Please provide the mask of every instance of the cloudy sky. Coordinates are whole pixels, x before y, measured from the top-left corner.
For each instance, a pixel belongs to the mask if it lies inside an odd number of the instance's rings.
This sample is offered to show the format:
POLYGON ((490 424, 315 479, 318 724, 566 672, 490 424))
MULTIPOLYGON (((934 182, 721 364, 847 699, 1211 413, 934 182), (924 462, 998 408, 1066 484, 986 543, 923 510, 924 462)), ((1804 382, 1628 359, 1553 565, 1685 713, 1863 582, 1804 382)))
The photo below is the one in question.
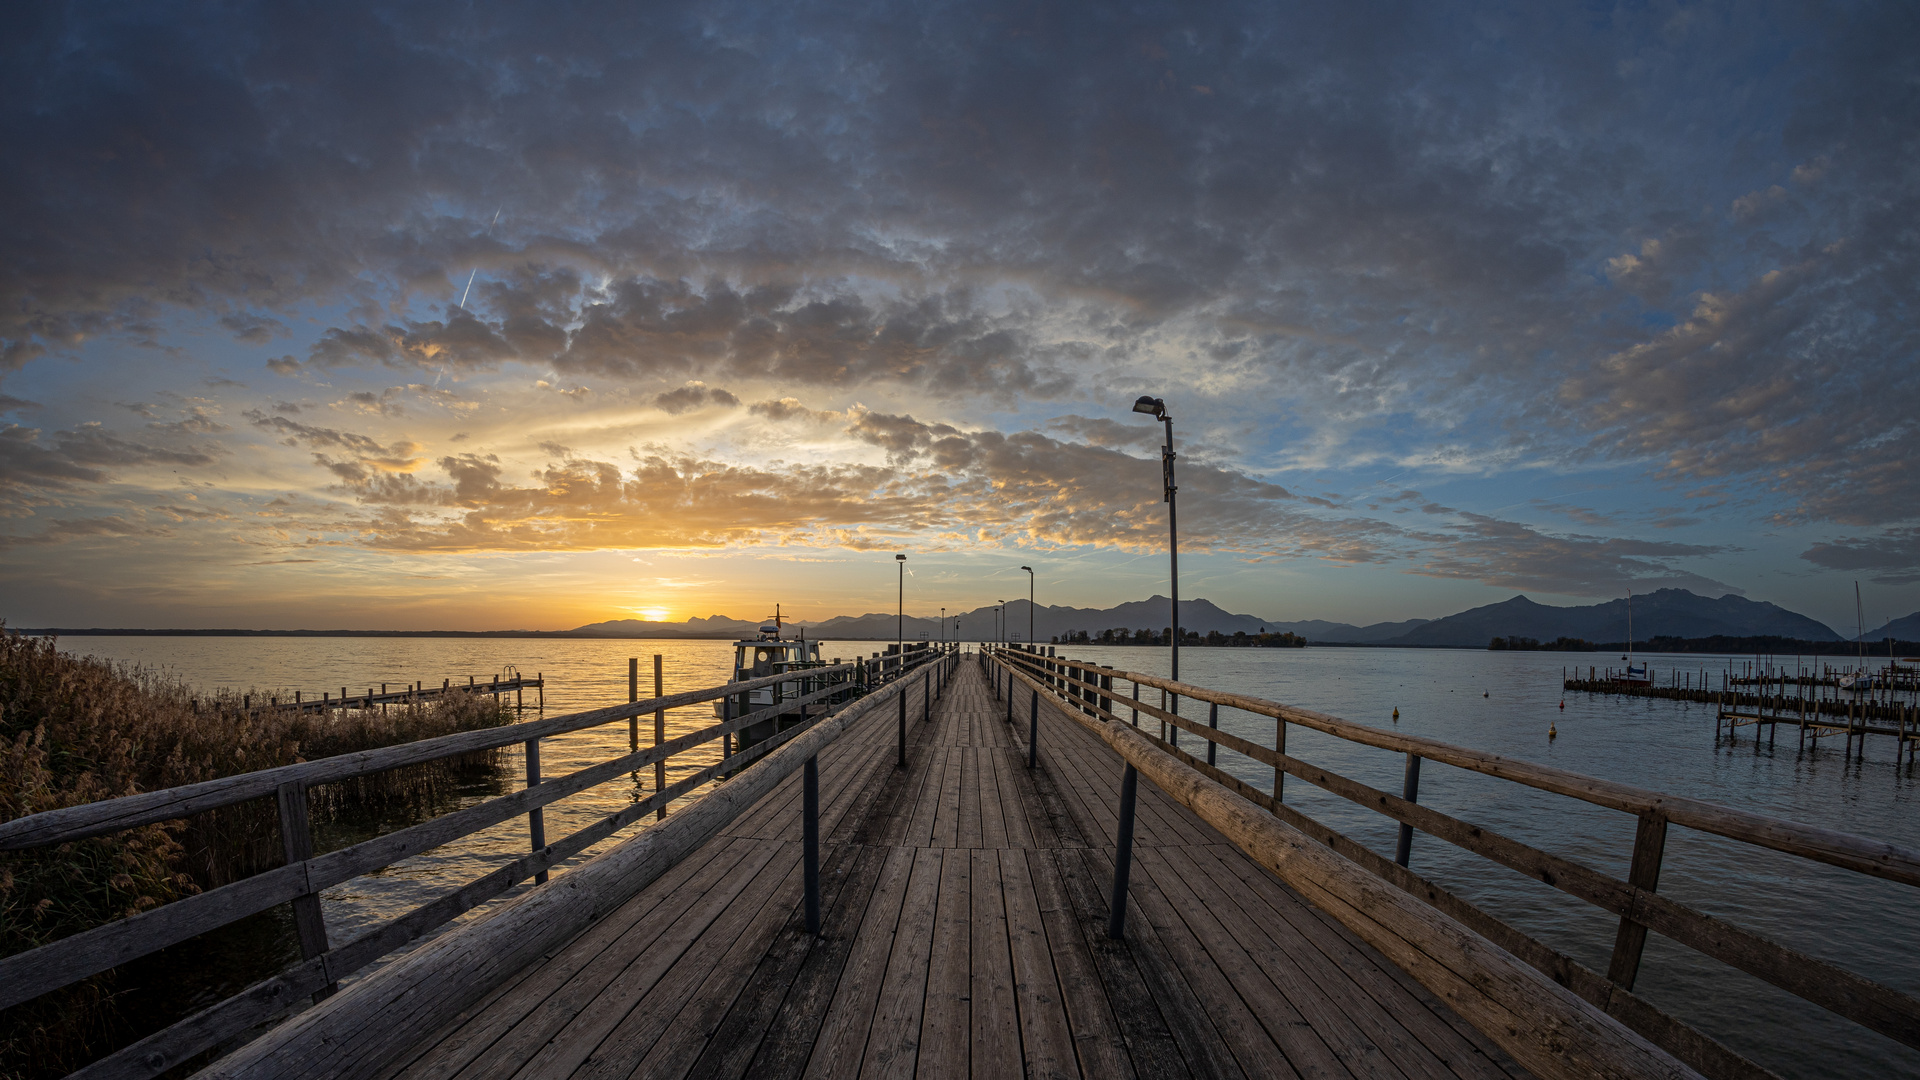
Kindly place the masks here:
POLYGON ((1439 615, 1523 592, 1544 603, 1585 603, 1669 585, 1775 601, 1852 630, 1856 578, 1872 625, 1920 607, 1916 257, 1920 250, 1920 9, 1910 4, 925 4, 365 5, 23 4, 0 54, 0 613, 12 625, 555 628, 607 617, 759 616, 776 601, 810 619, 893 607, 895 550, 911 552, 908 610, 969 607, 1018 594, 1034 564, 1043 601, 1102 606, 1166 590, 1157 426, 1127 409, 1144 392, 1167 400, 1178 438, 1183 592, 1268 618, 1367 621, 1439 615))

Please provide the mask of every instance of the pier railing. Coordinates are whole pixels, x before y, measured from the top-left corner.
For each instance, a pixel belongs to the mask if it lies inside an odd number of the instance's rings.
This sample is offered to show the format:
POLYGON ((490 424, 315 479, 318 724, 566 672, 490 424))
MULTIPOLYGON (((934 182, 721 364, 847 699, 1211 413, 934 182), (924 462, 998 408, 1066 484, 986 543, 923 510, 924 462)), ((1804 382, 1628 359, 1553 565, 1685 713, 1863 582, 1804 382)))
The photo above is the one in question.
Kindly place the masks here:
MULTIPOLYGON (((1651 930, 1908 1046, 1920 1047, 1920 1000, 1657 894, 1667 828, 1671 823, 1851 871, 1920 887, 1920 853, 1865 838, 1583 775, 1415 736, 1401 735, 1268 700, 1042 654, 1038 648, 994 650, 996 691, 1008 697, 1008 720, 1014 720, 1016 685, 1033 713, 1043 692, 1111 745, 1139 769, 1316 902, 1327 893, 1326 866, 1306 858, 1284 868, 1254 848, 1263 841, 1217 800, 1197 797, 1193 784, 1156 755, 1269 812, 1271 816, 1491 942, 1705 1076, 1719 1078, 1766 1076, 1767 1072, 1632 993, 1647 933, 1651 930), (1417 803, 1421 761, 1430 760, 1636 816, 1636 837, 1625 881, 1417 803), (1414 833, 1425 833, 1584 900, 1620 918, 1607 973, 1603 976, 1407 869, 1414 833), (1402 792, 1383 791, 1302 761, 1285 751, 1290 724, 1405 756, 1402 792), (1398 822, 1397 857, 1393 861, 1284 804, 1285 778, 1290 775, 1398 822), (1263 745, 1218 729, 1221 706, 1274 719, 1274 745, 1263 745), (1271 792, 1246 783, 1214 764, 1220 746, 1275 768, 1271 792), (1177 713, 1182 697, 1208 704, 1207 721, 1177 713), (1198 755, 1179 746, 1182 731, 1203 740, 1198 755), (1159 738, 1138 726, 1141 715, 1162 722, 1159 738), (1160 704, 1140 699, 1142 688, 1163 692, 1160 704)), ((1526 1064, 1536 1048, 1526 1038, 1511 1046, 1457 1000, 1444 973, 1427 972, 1399 937, 1379 934, 1374 912, 1353 900, 1336 898, 1320 905, 1447 1000, 1526 1064)), ((1131 806, 1121 807, 1121 832, 1128 834, 1131 806)), ((1519 1005, 1499 995, 1494 1012, 1519 1005)), ((1116 910, 1125 899, 1116 885, 1116 910)))
POLYGON ((529 878, 544 885, 550 869, 652 813, 717 778, 735 777, 856 699, 899 696, 904 706, 914 674, 952 656, 951 649, 928 648, 667 695, 638 699, 637 666, 630 669, 630 702, 546 719, 466 732, 54 810, 0 823, 0 850, 23 850, 57 845, 271 797, 276 801, 286 865, 0 959, 0 1011, 279 905, 291 904, 302 959, 274 976, 76 1072, 90 1080, 145 1080, 295 1008, 302 999, 324 1000, 349 975, 529 878), (306 792, 316 786, 517 743, 525 749, 526 788, 332 852, 313 854, 306 792), (340 945, 330 946, 320 903, 321 891, 523 815, 528 818, 530 853, 340 945), (551 844, 544 839, 544 806, 656 765, 654 793, 551 844), (540 741, 620 721, 632 722, 632 752, 551 780, 540 775, 540 741), (771 706, 737 714, 670 740, 664 734, 665 711, 712 701, 744 702, 750 691, 785 685, 771 706), (668 785, 666 762, 719 739, 720 758, 668 785), (737 752, 731 737, 747 727, 798 713, 797 723, 737 752), (651 712, 655 719, 654 745, 638 748, 638 719, 651 712))

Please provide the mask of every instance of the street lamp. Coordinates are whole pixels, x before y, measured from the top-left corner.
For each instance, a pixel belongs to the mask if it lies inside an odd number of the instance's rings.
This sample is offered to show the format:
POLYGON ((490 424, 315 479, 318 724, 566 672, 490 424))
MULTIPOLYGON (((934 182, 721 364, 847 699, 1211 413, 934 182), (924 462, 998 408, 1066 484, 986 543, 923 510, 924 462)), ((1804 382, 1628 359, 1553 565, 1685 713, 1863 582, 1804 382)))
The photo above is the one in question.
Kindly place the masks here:
POLYGON ((1020 568, 1029 574, 1030 584, 1029 611, 1029 628, 1028 643, 1031 647, 1035 644, 1033 611, 1034 605, 1034 572, 1031 567, 1024 566, 1020 568))
POLYGON ((897 639, 896 652, 900 661, 904 664, 904 633, 903 626, 904 576, 905 562, 908 557, 904 554, 896 554, 895 558, 899 569, 898 577, 899 581, 897 605, 897 639))
POLYGON ((940 627, 942 634, 941 642, 944 644, 946 640, 945 609, 943 606, 941 609, 941 622, 940 627))
POLYGON ((1178 657, 1180 630, 1178 621, 1177 532, 1175 508, 1175 496, 1177 489, 1174 478, 1174 461, 1173 436, 1171 420, 1163 400, 1149 396, 1141 396, 1133 405, 1133 412, 1154 416, 1165 423, 1166 441, 1162 451, 1163 469, 1163 498, 1169 509, 1170 586, 1172 615, 1171 623, 1171 678, 1177 681, 1179 677, 1178 657))
POLYGON ((997 611, 999 616, 999 644, 1004 648, 1008 642, 1005 607, 1007 602, 999 599, 997 611))

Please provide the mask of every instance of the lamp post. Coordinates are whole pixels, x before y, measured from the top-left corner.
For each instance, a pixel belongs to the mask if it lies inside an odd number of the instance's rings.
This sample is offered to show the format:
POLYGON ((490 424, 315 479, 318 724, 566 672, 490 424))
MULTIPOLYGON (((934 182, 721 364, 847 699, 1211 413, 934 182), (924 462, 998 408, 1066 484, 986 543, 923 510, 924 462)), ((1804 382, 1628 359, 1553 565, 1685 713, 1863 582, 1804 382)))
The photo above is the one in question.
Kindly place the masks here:
POLYGON ((946 640, 946 627, 945 608, 941 607, 941 622, 940 627, 942 634, 941 642, 944 644, 946 640))
POLYGON ((1035 644, 1034 631, 1034 618, 1033 614, 1034 602, 1034 572, 1031 567, 1024 566, 1020 568, 1029 574, 1030 584, 1029 611, 1029 627, 1028 644, 1031 646, 1035 644))
POLYGON ((1170 624, 1170 651, 1171 678, 1177 681, 1179 677, 1179 646, 1180 630, 1178 622, 1177 541, 1175 505, 1174 452, 1171 419, 1163 400, 1143 395, 1133 405, 1133 412, 1154 416, 1165 423, 1166 439, 1162 454, 1163 466, 1163 498, 1169 509, 1170 584, 1172 616, 1170 624))
POLYGON ((903 603, 904 599, 904 566, 907 556, 902 553, 895 556, 899 572, 897 576, 899 581, 897 605, 897 635, 896 654, 900 663, 904 663, 903 603))
POLYGON ((1008 637, 1006 625, 1006 601, 999 599, 997 611, 999 616, 999 644, 1004 648, 1008 642, 1008 637))

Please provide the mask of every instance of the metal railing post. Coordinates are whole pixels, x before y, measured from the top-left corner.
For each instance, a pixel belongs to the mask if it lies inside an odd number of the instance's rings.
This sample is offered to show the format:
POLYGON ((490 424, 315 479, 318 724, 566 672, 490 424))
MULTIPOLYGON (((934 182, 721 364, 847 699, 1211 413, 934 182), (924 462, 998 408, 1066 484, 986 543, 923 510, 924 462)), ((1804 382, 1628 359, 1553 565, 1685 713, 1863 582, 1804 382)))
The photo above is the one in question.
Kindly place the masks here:
MULTIPOLYGON (((526 773, 526 785, 529 789, 540 784, 540 751, 538 738, 525 741, 526 773)), ((544 808, 536 808, 528 812, 531 848, 536 854, 546 847, 544 836, 544 808)), ((547 883, 549 875, 545 870, 535 873, 536 885, 547 883)))
MULTIPOLYGON (((1212 739, 1208 739, 1206 755, 1207 764, 1211 766, 1216 764, 1217 743, 1212 739)), ((1219 726, 1218 719, 1218 703, 1210 703, 1209 714, 1209 728, 1217 730, 1219 726)))
POLYGON ((933 671, 929 670, 923 674, 921 681, 923 689, 923 722, 930 721, 931 717, 931 700, 933 671))
POLYGON ((905 769, 906 765, 906 720, 907 710, 905 689, 903 686, 898 694, 897 725, 898 730, 897 741, 897 767, 905 769))
MULTIPOLYGON (((653 654, 654 690, 656 700, 664 696, 663 663, 662 654, 653 654)), ((659 747, 665 740, 664 710, 656 709, 654 716, 654 746, 659 747)), ((667 785, 666 774, 666 764, 663 760, 655 763, 655 789, 657 793, 665 790, 667 785)), ((667 808, 664 804, 657 809, 657 820, 664 820, 667 815, 667 808)))
MULTIPOLYGON (((1139 711, 1137 705, 1132 708, 1132 726, 1139 727, 1139 711)), ((1140 685, 1136 682, 1132 684, 1132 699, 1137 703, 1139 700, 1140 685)))
MULTIPOLYGON (((312 842, 305 784, 297 780, 279 785, 276 792, 279 825, 287 864, 302 862, 312 857, 312 842)), ((310 960, 328 952, 328 944, 323 911, 317 893, 305 893, 292 901, 296 932, 303 959, 310 960)), ((311 999, 316 1003, 338 991, 335 983, 314 992, 311 999)))
MULTIPOLYGON (((1276 752, 1286 754, 1287 734, 1287 722, 1282 718, 1276 718, 1276 752)), ((1282 801, 1283 795, 1285 771, 1281 766, 1276 764, 1274 768, 1274 779, 1273 796, 1276 802, 1282 801)))
POLYGON ((819 829, 819 801, 817 755, 806 759, 803 766, 803 868, 806 930, 809 936, 818 937, 820 933, 820 902, 818 837, 819 829))
MULTIPOLYGON (((1403 798, 1409 802, 1417 802, 1421 757, 1409 752, 1406 760, 1403 783, 1403 798)), ((1402 823, 1399 827, 1396 861, 1398 865, 1406 868, 1409 864, 1413 830, 1411 825, 1402 823)))
POLYGON ((1136 768, 1130 763, 1125 767, 1121 788, 1118 827, 1108 930, 1108 937, 1119 941, 1124 935, 1138 776, 1136 768))
POLYGON ((1038 695, 1037 690, 1031 691, 1028 768, 1031 769, 1035 767, 1037 758, 1037 729, 1038 695))
MULTIPOLYGON (((638 699, 638 657, 630 657, 628 672, 629 694, 629 703, 635 703, 638 699)), ((630 741, 630 751, 638 751, 638 736, 639 728, 638 713, 629 717, 630 741)))

